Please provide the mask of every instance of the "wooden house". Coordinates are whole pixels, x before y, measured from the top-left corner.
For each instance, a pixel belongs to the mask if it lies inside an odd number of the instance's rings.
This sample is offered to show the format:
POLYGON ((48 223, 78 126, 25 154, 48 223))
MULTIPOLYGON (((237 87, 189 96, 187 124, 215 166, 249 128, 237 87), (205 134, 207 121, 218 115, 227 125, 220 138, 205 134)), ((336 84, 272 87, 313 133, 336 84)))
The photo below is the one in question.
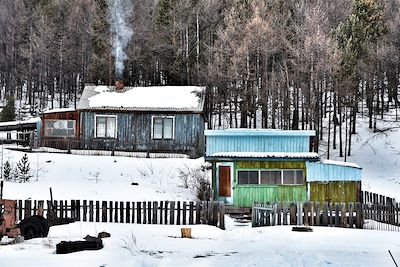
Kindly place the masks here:
MULTIPOLYGON (((50 137, 48 133, 56 132, 55 128, 46 128, 46 121, 54 120, 56 115, 59 119, 67 118, 66 125, 73 126, 74 131, 68 132, 70 135, 63 137, 69 139, 69 148, 156 153, 171 153, 186 154, 192 157, 198 157, 204 155, 204 127, 205 123, 203 91, 201 87, 187 86, 134 87, 113 87, 89 85, 85 87, 76 110, 71 113, 67 112, 43 114, 44 138, 50 137)), ((56 123, 54 127, 60 125, 56 123)))
POLYGON ((360 198, 361 168, 353 164, 330 161, 326 162, 320 160, 319 154, 312 152, 312 139, 315 135, 314 131, 255 130, 250 129, 230 129, 226 130, 209 130, 205 132, 206 140, 206 160, 212 163, 212 182, 214 198, 238 207, 251 207, 253 202, 307 201, 320 201, 343 202, 355 201, 360 198))

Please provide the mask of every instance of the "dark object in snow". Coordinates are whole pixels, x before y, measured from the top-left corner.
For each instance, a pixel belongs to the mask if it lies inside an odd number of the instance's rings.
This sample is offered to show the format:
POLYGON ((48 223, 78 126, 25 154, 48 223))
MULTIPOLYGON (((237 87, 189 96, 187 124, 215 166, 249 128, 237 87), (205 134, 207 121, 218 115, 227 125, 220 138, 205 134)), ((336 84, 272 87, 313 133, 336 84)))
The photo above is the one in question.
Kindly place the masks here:
POLYGON ((139 184, 135 182, 132 182, 131 185, 135 185, 138 186, 139 184))
POLYGON ((51 163, 52 161, 51 160, 47 160, 46 163, 51 163))
POLYGON ((84 241, 62 241, 56 245, 56 254, 64 254, 76 252, 86 250, 99 250, 103 248, 102 238, 94 237, 87 235, 84 239, 86 240, 84 241))
POLYGON ((49 229, 49 225, 48 220, 47 220, 43 217, 39 215, 34 215, 23 220, 18 224, 18 228, 20 229, 21 234, 24 238, 26 240, 39 237, 45 237, 48 235, 49 229))
POLYGON ((100 232, 98 235, 98 238, 106 238, 111 237, 110 233, 106 232, 102 231, 104 232, 100 232))
POLYGON ((292 229, 292 231, 301 232, 311 232, 314 230, 311 227, 307 226, 294 226, 292 229))

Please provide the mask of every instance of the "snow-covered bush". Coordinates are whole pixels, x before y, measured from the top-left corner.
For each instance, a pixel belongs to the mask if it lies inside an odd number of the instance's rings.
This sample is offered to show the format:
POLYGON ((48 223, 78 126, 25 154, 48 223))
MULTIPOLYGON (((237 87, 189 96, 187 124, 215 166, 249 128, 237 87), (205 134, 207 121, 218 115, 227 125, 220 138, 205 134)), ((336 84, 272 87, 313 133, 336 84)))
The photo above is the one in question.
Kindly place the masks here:
POLYGON ((29 182, 30 178, 32 177, 31 172, 29 160, 27 154, 25 153, 23 157, 21 159, 17 164, 17 178, 19 182, 29 182))
POLYGON ((210 168, 209 165, 200 165, 202 166, 192 168, 188 166, 184 166, 186 167, 178 170, 178 174, 179 178, 182 183, 181 186, 185 188, 189 188, 195 191, 196 197, 200 200, 211 200, 211 184, 209 176, 209 172, 210 168))

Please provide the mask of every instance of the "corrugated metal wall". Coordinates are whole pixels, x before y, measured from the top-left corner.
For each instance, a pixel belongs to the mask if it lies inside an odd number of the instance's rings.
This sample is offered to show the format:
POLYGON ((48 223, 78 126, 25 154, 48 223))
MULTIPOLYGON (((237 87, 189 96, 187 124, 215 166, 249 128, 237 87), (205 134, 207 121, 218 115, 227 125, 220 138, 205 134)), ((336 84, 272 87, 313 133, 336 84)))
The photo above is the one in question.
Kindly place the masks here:
POLYGON ((81 123, 82 127, 81 134, 81 139, 85 140, 94 138, 95 119, 95 115, 99 115, 103 114, 108 115, 117 115, 117 136, 119 141, 127 143, 132 143, 136 145, 138 149, 146 150, 150 145, 152 149, 157 149, 157 146, 164 147, 172 147, 177 150, 181 147, 182 149, 186 148, 195 151, 199 156, 204 154, 204 117, 200 114, 161 114, 139 113, 127 113, 81 112, 81 123), (174 140, 152 140, 151 138, 152 116, 174 116, 175 121, 174 140))
POLYGON ((310 136, 207 136, 206 147, 206 155, 210 156, 215 153, 222 152, 309 152, 310 146, 310 136))
POLYGON ((326 164, 318 162, 306 162, 307 170, 307 181, 310 182, 314 182, 314 181, 318 182, 341 181, 361 181, 361 169, 352 167, 335 165, 330 164, 326 164))

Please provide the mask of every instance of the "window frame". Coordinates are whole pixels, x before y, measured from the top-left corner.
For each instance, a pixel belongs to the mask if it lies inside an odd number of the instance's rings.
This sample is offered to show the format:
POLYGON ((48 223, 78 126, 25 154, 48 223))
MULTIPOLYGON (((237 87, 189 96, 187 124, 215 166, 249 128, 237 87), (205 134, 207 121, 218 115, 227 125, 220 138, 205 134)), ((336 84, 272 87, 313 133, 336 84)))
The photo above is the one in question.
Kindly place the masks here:
MULTIPOLYGON (((77 128, 77 124, 76 120, 70 119, 48 119, 44 120, 44 133, 43 133, 45 137, 60 138, 75 138, 77 135, 77 131, 76 133, 77 128), (48 128, 49 129, 51 128, 46 127, 46 123, 49 122, 55 122, 57 121, 66 121, 67 123, 67 128, 63 128, 67 130, 67 135, 53 135, 55 134, 50 135, 46 134, 48 128), (73 135, 68 135, 68 131, 69 129, 73 129, 74 133, 73 135), (68 122, 73 122, 73 128, 68 128, 68 122)), ((53 127, 52 127, 51 129, 56 129, 53 127)))
MULTIPOLYGON (((236 172, 236 184, 239 186, 301 186, 305 185, 306 181, 305 180, 305 170, 303 169, 250 169, 244 168, 246 169, 237 169, 236 172), (239 184, 239 171, 257 171, 258 173, 258 183, 256 184, 239 184), (279 171, 280 173, 280 179, 281 183, 279 184, 262 184, 261 181, 261 172, 264 171, 279 171), (303 175, 302 174, 302 179, 303 183, 301 184, 295 184, 297 183, 289 184, 284 184, 283 181, 283 172, 286 171, 290 171, 294 172, 301 171, 303 175)), ((295 177, 295 183, 296 181, 296 175, 295 177)))
POLYGON ((151 119, 151 139, 154 140, 174 140, 175 138, 175 116, 161 116, 153 115, 151 119), (170 138, 164 138, 164 119, 172 119, 172 137, 170 138), (156 119, 161 119, 162 121, 162 137, 160 138, 155 138, 154 133, 155 118, 156 119))
POLYGON ((118 126, 118 117, 117 115, 101 114, 95 114, 94 125, 94 136, 95 138, 110 139, 117 139, 118 137, 118 130, 117 132, 118 126), (105 136, 100 138, 97 134, 97 119, 99 118, 103 118, 104 118, 105 116, 106 120, 105 136), (107 118, 115 118, 115 123, 114 136, 116 137, 111 137, 107 136, 107 118))

